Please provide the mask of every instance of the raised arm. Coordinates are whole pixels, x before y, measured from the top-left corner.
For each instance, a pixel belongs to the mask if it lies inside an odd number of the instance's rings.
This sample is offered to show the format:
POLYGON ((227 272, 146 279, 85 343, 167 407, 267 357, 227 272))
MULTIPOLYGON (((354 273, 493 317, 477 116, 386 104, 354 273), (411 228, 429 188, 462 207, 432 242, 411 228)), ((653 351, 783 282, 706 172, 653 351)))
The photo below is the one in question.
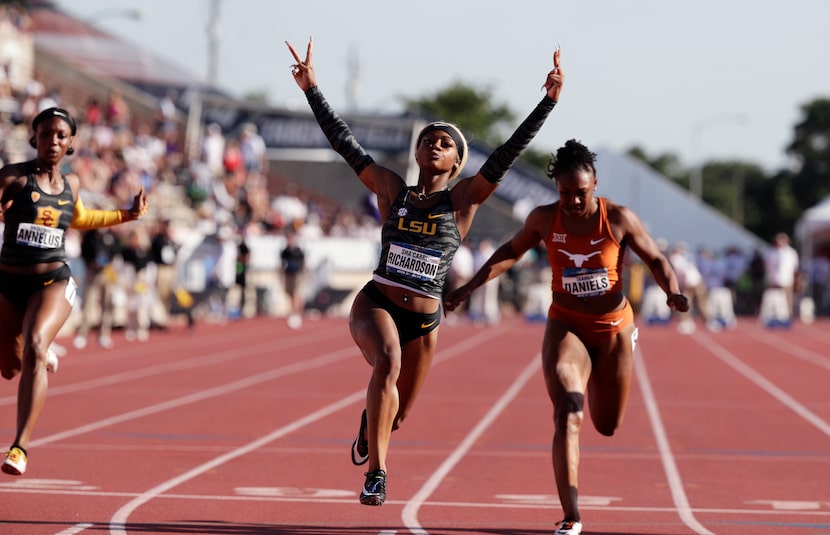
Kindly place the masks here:
POLYGON ((472 204, 479 204, 485 201, 494 191, 515 161, 539 131, 552 110, 559 100, 564 81, 564 75, 560 66, 561 51, 557 49, 553 55, 554 68, 548 73, 543 87, 547 93, 533 110, 517 128, 508 140, 496 149, 488 158, 482 166, 478 173, 467 182, 467 190, 463 192, 463 197, 472 204))
POLYGON ((290 43, 286 43, 296 63, 292 65, 291 71, 295 81, 305 95, 312 111, 325 136, 334 150, 339 153, 367 187, 374 192, 379 193, 381 175, 380 169, 377 173, 370 172, 364 173, 374 163, 373 159, 357 141, 346 123, 330 106, 317 85, 316 77, 312 61, 312 40, 309 39, 305 60, 301 60, 300 56, 290 43))

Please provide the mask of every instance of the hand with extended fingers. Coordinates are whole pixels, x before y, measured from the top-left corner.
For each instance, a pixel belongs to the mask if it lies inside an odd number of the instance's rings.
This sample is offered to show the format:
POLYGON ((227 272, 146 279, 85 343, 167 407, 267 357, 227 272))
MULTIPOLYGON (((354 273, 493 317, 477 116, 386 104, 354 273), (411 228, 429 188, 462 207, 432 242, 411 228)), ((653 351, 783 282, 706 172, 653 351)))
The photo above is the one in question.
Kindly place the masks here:
POLYGON ((138 220, 148 212, 148 203, 147 196, 143 187, 142 186, 134 198, 132 207, 128 210, 131 220, 138 220))
POLYGON ((543 87, 547 92, 548 96, 552 99, 558 101, 564 82, 565 78, 560 66, 561 49, 557 47, 553 55, 554 68, 549 73, 543 87))
POLYGON ((305 60, 301 60, 299 55, 293 46, 286 41, 286 43, 296 63, 291 66, 291 72, 298 86, 304 91, 312 87, 316 86, 316 78, 313 67, 312 60, 312 38, 309 38, 305 60))

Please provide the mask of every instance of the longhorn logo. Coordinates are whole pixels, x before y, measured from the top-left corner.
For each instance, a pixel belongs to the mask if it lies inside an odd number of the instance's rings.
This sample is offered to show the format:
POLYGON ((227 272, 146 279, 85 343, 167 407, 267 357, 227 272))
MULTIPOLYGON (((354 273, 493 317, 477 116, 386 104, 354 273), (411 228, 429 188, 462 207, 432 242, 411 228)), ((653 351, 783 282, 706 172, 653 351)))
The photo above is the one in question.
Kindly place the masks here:
POLYGON ((582 267, 585 261, 596 255, 601 253, 601 251, 595 251, 587 255, 579 254, 573 254, 563 249, 559 249, 559 251, 565 254, 572 261, 577 268, 582 267))

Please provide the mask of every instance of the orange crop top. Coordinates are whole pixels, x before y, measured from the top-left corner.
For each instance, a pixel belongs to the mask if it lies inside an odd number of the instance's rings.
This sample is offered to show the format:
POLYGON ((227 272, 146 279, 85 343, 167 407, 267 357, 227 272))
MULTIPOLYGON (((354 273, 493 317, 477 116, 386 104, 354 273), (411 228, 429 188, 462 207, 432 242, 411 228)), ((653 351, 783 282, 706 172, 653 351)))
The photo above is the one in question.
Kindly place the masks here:
POLYGON ((589 297, 624 291, 621 276, 624 248, 613 235, 608 221, 606 199, 598 196, 599 210, 599 221, 597 226, 591 233, 584 235, 569 234, 564 228, 561 221, 561 211, 558 207, 545 240, 548 258, 552 271, 552 292, 566 293, 579 297, 589 297))

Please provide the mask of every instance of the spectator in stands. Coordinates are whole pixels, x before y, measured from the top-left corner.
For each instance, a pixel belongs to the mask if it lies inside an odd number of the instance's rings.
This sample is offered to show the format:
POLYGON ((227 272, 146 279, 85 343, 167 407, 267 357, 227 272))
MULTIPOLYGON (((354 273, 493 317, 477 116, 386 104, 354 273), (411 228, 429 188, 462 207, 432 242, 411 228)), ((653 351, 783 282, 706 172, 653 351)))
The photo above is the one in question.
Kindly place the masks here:
MULTIPOLYGON (((474 291, 469 300, 469 314, 474 323, 484 325, 491 325, 497 323, 501 315, 499 296, 499 279, 494 279, 489 281, 474 291)), ((496 251, 492 241, 485 238, 480 241, 474 252, 474 267, 473 274, 480 269, 491 256, 496 251)))
POLYGON ((715 251, 708 247, 704 247, 699 250, 697 260, 698 268, 701 274, 706 291, 706 308, 707 327, 714 332, 718 331, 723 327, 735 327, 735 315, 733 294, 726 284, 726 268, 725 259, 716 255, 715 251))
POLYGON ((224 174, 225 166, 223 159, 225 155, 226 140, 222 133, 221 126, 216 123, 212 123, 207 126, 206 132, 203 138, 201 150, 202 159, 207 165, 214 178, 219 178, 224 174))
POLYGON ((24 97, 22 101, 20 110, 22 119, 27 125, 39 112, 38 106, 41 99, 45 93, 45 87, 41 81, 34 76, 26 85, 24 97))
MULTIPOLYGON (((467 239, 461 243, 457 250, 450 268, 444 288, 444 294, 464 284, 470 280, 475 272, 475 259, 473 251, 467 239)), ((454 317, 446 319, 450 321, 454 321, 454 317)))
POLYGON ((772 246, 764 255, 764 264, 767 289, 783 289, 786 295, 787 309, 790 316, 794 313, 794 295, 801 290, 801 282, 799 270, 799 257, 797 252, 790 244, 789 236, 782 232, 775 235, 772 246))
POLYGON ((270 194, 268 190, 268 180, 262 175, 257 173, 253 173, 249 175, 245 184, 241 201, 238 205, 238 210, 234 217, 243 225, 248 226, 254 225, 259 228, 269 230, 273 227, 272 212, 270 204, 270 194))
POLYGON ((750 312, 753 315, 758 315, 766 282, 764 255, 762 251, 755 249, 748 265, 747 272, 747 276, 749 280, 750 312))
POLYGON ((105 120, 115 133, 118 134, 129 128, 131 115, 129 106, 120 91, 113 90, 110 93, 105 109, 105 120))
POLYGON ((546 95, 505 144, 496 149, 476 174, 450 185, 463 169, 468 155, 466 139, 456 126, 443 122, 430 123, 416 136, 415 159, 420 169, 416 186, 408 186, 403 178, 393 171, 380 165, 360 146, 347 125, 331 108, 318 87, 312 61, 312 43, 310 39, 304 61, 291 45, 287 44, 296 63, 292 67, 293 78, 303 92, 323 132, 334 149, 344 158, 368 189, 377 194, 379 209, 385 220, 380 261, 372 279, 355 298, 350 315, 352 337, 373 369, 359 431, 352 449, 352 460, 356 465, 369 464, 359 501, 366 505, 382 505, 386 497, 386 458, 392 431, 406 419, 425 380, 435 352, 441 315, 442 290, 454 255, 469 230, 478 207, 490 197, 509 168, 542 126, 559 97, 563 81, 559 66, 559 50, 554 53, 554 68, 547 74, 544 85, 546 95))
POLYGON ((249 173, 261 173, 267 171, 267 160, 266 145, 255 124, 251 123, 245 123, 242 127, 239 144, 244 166, 249 173))
POLYGON ((292 227, 297 221, 302 222, 306 220, 309 212, 308 204, 300 198, 300 194, 295 185, 289 184, 284 193, 274 196, 271 202, 271 208, 277 219, 277 226, 281 227, 292 227))
POLYGON ((160 315, 156 322, 165 329, 168 325, 172 302, 173 292, 177 286, 177 261, 178 247, 172 238, 170 221, 163 218, 159 223, 151 239, 151 261, 155 264, 156 270, 156 296, 159 306, 160 315))
POLYGON ((125 334, 126 340, 131 341, 148 341, 151 319, 151 308, 153 304, 155 271, 151 261, 151 252, 149 238, 146 231, 143 227, 132 228, 128 233, 121 252, 124 263, 125 288, 127 296, 127 318, 125 334))
POLYGON ((731 246, 726 248, 723 258, 724 284, 731 292, 733 300, 737 307, 738 299, 738 285, 746 270, 748 262, 739 247, 731 246))
POLYGON ((45 110, 45 109, 59 107, 62 105, 61 101, 60 90, 57 88, 52 88, 44 94, 38 103, 38 112, 45 110))
POLYGON ((0 101, 13 98, 13 93, 11 85, 10 66, 10 62, 0 64, 0 101))
MULTIPOLYGON (((703 319, 704 323, 708 321, 707 312, 707 290, 705 282, 694 257, 689 251, 686 243, 678 242, 670 249, 668 258, 677 277, 681 291, 687 298, 689 302, 693 307, 693 311, 703 319)), ((682 317, 678 325, 679 333, 690 334, 697 329, 692 314, 687 314, 682 317)))
POLYGON ((84 114, 84 119, 88 126, 93 127, 98 127, 102 121, 102 113, 98 99, 94 96, 90 96, 86 103, 84 114))
POLYGON ((811 265, 810 279, 812 288, 812 294, 815 305, 815 311, 817 316, 826 316, 830 315, 830 247, 824 247, 817 251, 812 260, 811 265))
POLYGON ((302 326, 302 318, 305 306, 305 298, 302 285, 302 281, 306 268, 305 253, 298 241, 297 233, 293 228, 286 231, 286 245, 282 250, 280 256, 284 287, 285 292, 289 301, 289 311, 287 323, 290 328, 297 329, 302 326))
POLYGON ((81 244, 81 257, 84 261, 85 275, 81 290, 81 318, 73 344, 78 350, 86 347, 89 333, 96 324, 99 326, 98 344, 106 350, 114 345, 111 336, 113 321, 113 291, 117 282, 118 275, 113 263, 120 251, 118 239, 110 229, 91 229, 84 233, 81 244))
POLYGON ((725 286, 725 279, 724 266, 721 258, 719 258, 711 248, 705 247, 701 247, 698 251, 697 259, 696 260, 698 269, 703 279, 705 285, 708 290, 725 286))
POLYGON ((240 147, 239 140, 235 138, 231 138, 226 140, 223 156, 223 161, 224 172, 227 174, 233 174, 245 169, 242 154, 240 147))
POLYGON ((71 313, 75 299, 75 284, 72 278, 65 247, 65 233, 68 228, 100 228, 138 219, 147 211, 147 198, 142 190, 136 195, 130 210, 85 210, 79 194, 79 179, 76 174, 62 174, 63 158, 75 152, 73 144, 77 131, 75 119, 64 109, 49 108, 36 115, 32 122, 33 135, 29 142, 36 152, 35 159, 5 166, 0 171, 0 204, 5 222, 3 246, 0 250, 0 345, 0 374, 10 380, 19 374, 16 435, 1 467, 3 472, 21 476, 27 469, 27 450, 35 424, 44 405, 48 386, 46 371, 57 371, 58 358, 48 349, 71 313))
POLYGON ((175 130, 177 125, 177 108, 175 102, 175 95, 172 90, 168 90, 158 100, 155 111, 155 131, 163 135, 171 132, 175 130))
POLYGON ((552 299, 542 346, 544 374, 548 393, 553 405, 554 432, 552 454, 556 484, 565 519, 554 533, 558 535, 580 534, 582 528, 578 502, 579 435, 583 421, 583 408, 587 396, 593 425, 603 435, 612 436, 622 421, 631 381, 637 331, 632 307, 625 294, 622 269, 625 247, 630 247, 650 269, 656 282, 666 295, 669 306, 683 312, 688 311, 688 302, 669 263, 634 212, 605 198, 594 196, 597 183, 594 153, 576 140, 571 140, 557 151, 548 168, 548 176, 555 181, 560 201, 534 208, 526 218, 523 226, 513 238, 499 247, 469 283, 448 294, 445 300, 446 309, 451 311, 470 296, 472 291, 505 272, 518 262, 526 252, 541 242, 545 244, 552 273, 552 299))
POLYGON ((228 291, 236 285, 236 265, 238 253, 238 245, 236 241, 236 230, 227 222, 220 225, 214 238, 217 240, 217 244, 215 261, 208 275, 208 281, 207 296, 210 319, 215 322, 224 323, 228 318, 228 291))
POLYGON ((238 303, 238 318, 245 318, 246 296, 248 289, 248 275, 250 259, 250 249, 244 236, 240 236, 239 242, 237 248, 237 254, 235 264, 235 279, 234 288, 239 292, 238 303))

